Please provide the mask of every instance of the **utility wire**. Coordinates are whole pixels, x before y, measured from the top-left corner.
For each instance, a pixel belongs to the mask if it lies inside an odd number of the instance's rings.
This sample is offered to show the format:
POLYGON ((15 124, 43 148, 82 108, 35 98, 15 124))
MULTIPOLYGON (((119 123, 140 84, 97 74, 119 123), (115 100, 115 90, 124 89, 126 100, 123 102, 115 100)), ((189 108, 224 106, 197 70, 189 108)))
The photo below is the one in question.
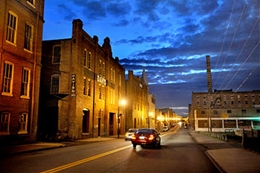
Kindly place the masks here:
POLYGON ((228 86, 235 77, 237 74, 241 69, 244 65, 247 60, 249 59, 252 54, 256 49, 258 46, 260 42, 259 40, 258 42, 254 48, 251 52, 247 57, 243 63, 239 68, 235 74, 233 76, 231 80, 229 80, 228 84, 224 87, 226 88, 228 86))
POLYGON ((239 90, 248 79, 252 74, 258 67, 256 66, 246 78, 235 91, 236 92, 239 90))
MULTIPOLYGON (((226 77, 224 81, 226 81, 232 70, 235 66, 235 64, 236 64, 244 49, 247 43, 255 28, 260 18, 256 18, 258 19, 256 20, 254 25, 252 29, 251 30, 251 31, 246 40, 241 50, 240 51, 240 52, 236 59, 235 63, 233 63, 232 67, 228 74, 227 76, 226 74, 226 77)), ((221 88, 223 84, 224 83, 222 83, 221 88)), ((226 87, 224 89, 228 86, 226 84, 226 87)))
MULTIPOLYGON (((222 43, 220 51, 218 56, 216 65, 215 66, 215 70, 217 68, 219 60, 221 56, 222 51, 224 46, 224 41, 225 43, 227 33, 229 28, 230 22, 234 11, 235 3, 236 5, 236 0, 234 0, 231 13, 230 14, 228 24, 226 28, 226 29, 222 43)), ((216 81, 215 85, 214 83, 214 88, 219 78, 219 74, 216 81)))

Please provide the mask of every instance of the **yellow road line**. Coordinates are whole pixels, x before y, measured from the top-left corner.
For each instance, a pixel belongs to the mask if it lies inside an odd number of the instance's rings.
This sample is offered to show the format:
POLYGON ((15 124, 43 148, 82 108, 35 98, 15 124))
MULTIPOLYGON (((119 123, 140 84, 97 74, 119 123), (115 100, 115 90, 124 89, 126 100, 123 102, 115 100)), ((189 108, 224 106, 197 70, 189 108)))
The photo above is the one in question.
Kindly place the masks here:
POLYGON ((103 153, 90 157, 80 160, 64 165, 48 170, 47 170, 39 173, 52 173, 67 169, 84 163, 100 158, 106 156, 120 151, 128 148, 132 147, 132 145, 128 145, 130 146, 127 146, 113 150, 103 153))

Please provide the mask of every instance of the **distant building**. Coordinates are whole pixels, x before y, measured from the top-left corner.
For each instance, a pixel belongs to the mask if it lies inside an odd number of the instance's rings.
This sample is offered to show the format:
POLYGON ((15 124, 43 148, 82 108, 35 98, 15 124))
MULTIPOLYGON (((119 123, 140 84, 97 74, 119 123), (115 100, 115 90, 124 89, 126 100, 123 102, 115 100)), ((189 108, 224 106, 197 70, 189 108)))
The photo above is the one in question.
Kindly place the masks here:
POLYGON ((125 98, 125 68, 119 64, 119 58, 112 58, 112 52, 109 38, 105 38, 102 47, 98 43, 98 36, 91 38, 83 29, 83 24, 81 20, 73 20, 72 31, 72 37, 67 39, 43 41, 43 47, 41 87, 40 107, 39 118, 39 138, 44 139, 81 139, 93 137, 115 135, 119 132, 123 135, 124 131, 123 116, 118 117, 118 115, 124 115, 124 109, 119 109, 119 103, 121 99, 125 98))
POLYGON ((148 119, 148 123, 149 123, 148 127, 151 128, 155 128, 156 126, 156 113, 155 111, 156 107, 155 103, 156 101, 156 97, 155 99, 154 95, 150 94, 148 94, 148 103, 149 107, 148 116, 149 114, 148 119))
POLYGON ((135 76, 132 70, 128 71, 128 78, 126 81, 126 93, 127 97, 126 116, 126 129, 133 128, 147 128, 149 125, 149 112, 148 91, 149 91, 148 87, 148 83, 146 78, 145 71, 143 71, 143 73, 142 77, 135 76))
POLYGON ((44 0, 1 0, 0 4, 0 75, 0 137, 0 143, 6 145, 10 144, 25 143, 36 141, 37 126, 38 118, 39 93, 40 83, 41 57, 43 21, 44 5, 44 0))
POLYGON ((189 118, 193 127, 194 127, 196 131, 204 131, 223 132, 227 129, 231 129, 236 130, 244 128, 260 129, 260 91, 258 90, 249 91, 241 92, 234 92, 231 90, 216 90, 213 92, 192 92, 192 104, 189 106, 190 110, 190 116, 189 118))

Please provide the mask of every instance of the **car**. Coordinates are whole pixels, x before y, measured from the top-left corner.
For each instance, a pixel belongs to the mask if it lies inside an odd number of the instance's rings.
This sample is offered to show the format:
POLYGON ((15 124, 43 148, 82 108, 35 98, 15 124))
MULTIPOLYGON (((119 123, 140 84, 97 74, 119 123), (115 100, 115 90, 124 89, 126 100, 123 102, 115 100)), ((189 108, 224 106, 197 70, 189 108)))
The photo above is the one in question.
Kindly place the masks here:
POLYGON ((160 134, 156 129, 150 128, 139 128, 132 136, 132 140, 133 148, 136 148, 137 145, 141 145, 142 148, 146 146, 152 146, 158 148, 162 147, 161 146, 161 139, 160 134))
POLYGON ((125 134, 125 141, 131 140, 132 139, 132 135, 136 132, 137 129, 133 128, 130 128, 125 134))
POLYGON ((162 130, 164 132, 168 131, 169 130, 168 126, 164 126, 162 130))

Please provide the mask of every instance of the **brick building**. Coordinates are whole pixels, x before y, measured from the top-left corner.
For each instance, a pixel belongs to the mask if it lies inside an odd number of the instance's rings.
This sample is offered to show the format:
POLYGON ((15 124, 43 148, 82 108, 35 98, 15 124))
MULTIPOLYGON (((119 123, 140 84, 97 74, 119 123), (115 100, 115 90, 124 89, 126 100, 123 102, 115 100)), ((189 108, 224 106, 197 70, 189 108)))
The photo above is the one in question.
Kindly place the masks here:
POLYGON ((126 93, 127 97, 126 116, 126 129, 133 128, 147 128, 149 125, 149 105, 148 96, 149 92, 148 83, 146 78, 145 71, 143 71, 142 77, 134 76, 133 71, 129 70, 128 73, 128 78, 126 81, 126 93))
POLYGON ((0 75, 0 138, 1 144, 7 145, 11 144, 32 142, 36 140, 37 125, 40 81, 41 59, 43 21, 44 5, 44 0, 1 0, 0 5, 0 75))
POLYGON ((72 37, 68 39, 64 39, 43 41, 43 47, 41 87, 40 107, 39 118, 39 139, 82 139, 92 137, 116 135, 119 129, 119 133, 124 133, 124 124, 119 122, 118 114, 124 114, 122 108, 119 113, 119 100, 125 97, 125 69, 121 66, 117 57, 113 59, 109 37, 105 38, 102 47, 98 43, 98 36, 91 38, 83 29, 83 24, 81 19, 73 20, 72 31, 72 37))
POLYGON ((258 90, 239 92, 234 92, 231 90, 216 90, 213 92, 192 92, 192 105, 190 105, 190 116, 189 118, 192 124, 196 131, 209 131, 222 132, 228 129, 238 130, 239 129, 246 126, 255 129, 260 129, 260 91, 258 90))

